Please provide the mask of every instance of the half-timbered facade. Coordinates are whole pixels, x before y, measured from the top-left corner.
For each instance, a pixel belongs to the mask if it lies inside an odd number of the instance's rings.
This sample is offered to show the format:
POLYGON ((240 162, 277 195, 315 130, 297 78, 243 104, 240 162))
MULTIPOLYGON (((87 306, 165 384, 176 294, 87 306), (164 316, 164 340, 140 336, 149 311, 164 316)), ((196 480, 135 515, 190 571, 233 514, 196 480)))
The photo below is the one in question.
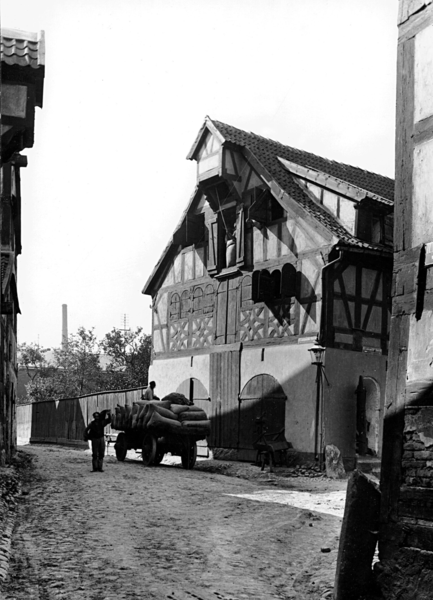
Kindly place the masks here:
POLYGON ((396 185, 393 290, 389 361, 384 422, 384 436, 381 472, 381 501, 379 539, 380 563, 375 568, 383 599, 426 600, 432 598, 433 580, 433 368, 433 216, 431 194, 433 186, 433 4, 431 0, 399 0, 398 18, 396 145, 396 185))
POLYGON ((0 180, 1 290, 0 305, 1 309, 0 326, 0 466, 9 462, 16 448, 16 424, 15 420, 17 379, 17 316, 20 311, 19 307, 17 287, 17 258, 21 251, 21 198, 20 169, 27 166, 27 158, 18 153, 24 149, 32 147, 34 142, 35 107, 42 107, 43 93, 45 53, 44 34, 2 29, 0 41, 1 67, 1 139, 0 180))
POLYGON ((207 118, 187 158, 197 161, 197 184, 179 224, 142 292, 152 296, 154 361, 150 371, 161 393, 179 390, 203 405, 213 421, 209 445, 222 455, 251 460, 260 418, 270 432, 284 429, 286 438, 301 455, 315 457, 319 444, 334 443, 341 449, 347 463, 353 465, 357 452, 375 454, 379 452, 388 337, 392 231, 393 180, 309 154, 207 118), (308 349, 317 337, 326 345, 326 374, 330 386, 325 384, 319 412, 315 368, 311 366, 308 349))

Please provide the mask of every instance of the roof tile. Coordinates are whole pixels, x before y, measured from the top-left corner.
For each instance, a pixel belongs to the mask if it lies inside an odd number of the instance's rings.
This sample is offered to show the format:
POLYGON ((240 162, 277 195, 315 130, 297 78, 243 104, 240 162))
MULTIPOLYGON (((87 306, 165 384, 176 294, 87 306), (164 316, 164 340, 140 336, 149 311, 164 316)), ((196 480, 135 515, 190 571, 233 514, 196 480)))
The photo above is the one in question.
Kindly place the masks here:
POLYGON ((37 34, 33 33, 14 30, 1 29, 0 50, 1 61, 9 65, 18 65, 24 67, 29 66, 36 69, 44 65, 45 61, 45 49, 44 32, 42 31, 37 34))

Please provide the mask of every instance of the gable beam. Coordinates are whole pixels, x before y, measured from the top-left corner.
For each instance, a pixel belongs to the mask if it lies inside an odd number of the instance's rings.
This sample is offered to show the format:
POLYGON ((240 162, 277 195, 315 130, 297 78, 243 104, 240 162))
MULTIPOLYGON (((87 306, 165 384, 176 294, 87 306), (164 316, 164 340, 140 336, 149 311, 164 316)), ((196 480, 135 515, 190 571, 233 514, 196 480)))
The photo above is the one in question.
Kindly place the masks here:
POLYGON ((372 199, 389 206, 393 206, 393 202, 385 198, 367 191, 354 185, 321 171, 308 167, 304 167, 282 158, 278 156, 278 159, 282 164, 291 174, 296 175, 321 186, 331 190, 339 195, 344 196, 352 200, 359 202, 366 198, 372 199))

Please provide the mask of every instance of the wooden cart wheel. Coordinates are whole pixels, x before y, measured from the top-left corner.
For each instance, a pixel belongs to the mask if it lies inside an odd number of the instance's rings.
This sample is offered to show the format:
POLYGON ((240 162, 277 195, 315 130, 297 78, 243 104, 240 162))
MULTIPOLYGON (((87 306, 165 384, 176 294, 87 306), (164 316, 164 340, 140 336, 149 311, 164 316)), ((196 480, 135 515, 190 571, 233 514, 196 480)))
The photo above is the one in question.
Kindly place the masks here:
POLYGON ((164 457, 164 452, 157 450, 154 461, 154 465, 158 465, 160 464, 164 457))
POLYGON ((114 446, 117 460, 120 461, 124 461, 126 457, 127 453, 127 444, 126 437, 125 433, 122 432, 118 434, 118 435, 114 446))
POLYGON ((197 446, 196 442, 192 442, 188 440, 185 448, 182 452, 181 457, 182 467, 185 469, 192 469, 196 463, 197 453, 197 446))
POLYGON ((157 442, 156 438, 152 434, 146 433, 143 438, 142 445, 142 459, 145 466, 150 466, 154 464, 157 452, 157 442))

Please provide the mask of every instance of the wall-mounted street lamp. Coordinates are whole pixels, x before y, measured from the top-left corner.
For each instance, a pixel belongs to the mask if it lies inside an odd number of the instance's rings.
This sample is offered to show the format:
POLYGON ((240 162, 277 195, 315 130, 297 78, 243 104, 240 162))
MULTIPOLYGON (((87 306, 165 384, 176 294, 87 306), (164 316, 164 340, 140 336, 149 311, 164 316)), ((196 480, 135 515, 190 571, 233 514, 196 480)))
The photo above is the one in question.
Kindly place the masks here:
POLYGON ((323 385, 323 377, 329 385, 324 368, 324 364, 325 348, 320 345, 318 337, 313 346, 308 349, 310 353, 311 363, 313 366, 317 366, 316 377, 316 411, 315 444, 315 458, 321 470, 323 467, 323 448, 324 426, 324 418, 323 385))
POLYGON ((323 366, 325 350, 327 350, 322 346, 319 343, 319 341, 317 337, 314 344, 311 348, 307 349, 310 353, 311 363, 313 365, 323 366))

